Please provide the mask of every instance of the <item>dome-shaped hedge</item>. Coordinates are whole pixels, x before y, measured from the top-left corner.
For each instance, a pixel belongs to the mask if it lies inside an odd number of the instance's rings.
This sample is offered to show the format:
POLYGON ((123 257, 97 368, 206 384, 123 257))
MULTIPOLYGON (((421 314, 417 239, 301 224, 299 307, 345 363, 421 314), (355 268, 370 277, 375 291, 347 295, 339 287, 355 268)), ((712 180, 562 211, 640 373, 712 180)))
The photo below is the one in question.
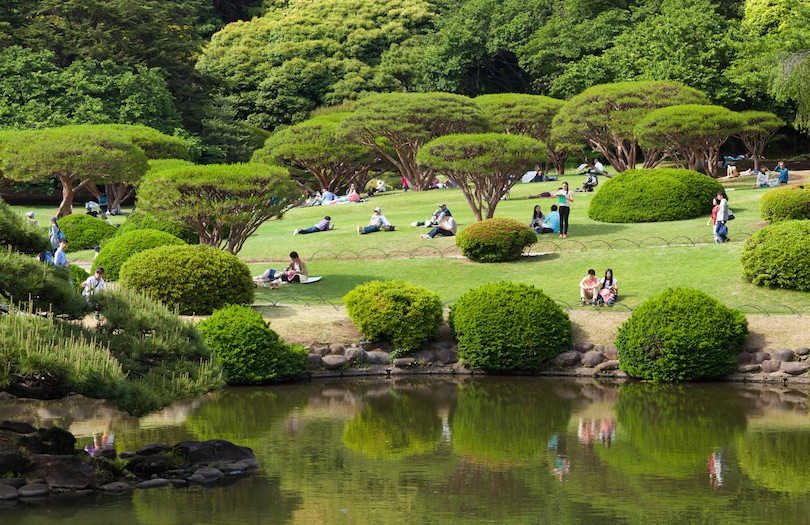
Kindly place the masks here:
POLYGON ((810 186, 800 185, 789 185, 772 189, 766 192, 760 199, 760 214, 763 219, 768 222, 773 222, 791 219, 799 220, 810 219, 810 186))
POLYGON ((626 171, 608 180, 594 196, 589 207, 588 215, 591 219, 604 222, 617 223, 659 222, 694 218, 711 212, 712 200, 723 188, 720 183, 706 175, 684 169, 666 168, 668 169, 643 169, 626 171))
POLYGON ((357 286, 343 297, 347 312, 352 321, 365 336, 372 340, 390 340, 397 350, 406 353, 420 349, 426 342, 438 335, 440 326, 443 321, 443 306, 439 296, 427 288, 399 280, 373 281, 357 286))
POLYGON ((758 231, 745 242, 741 253, 742 273, 743 277, 758 285, 771 286, 810 292, 810 229, 810 220, 787 220, 772 224, 758 231))
POLYGON ((737 355, 748 332, 746 318, 739 312, 725 306, 715 299, 701 291, 692 289, 670 289, 643 302, 619 329, 616 341, 621 369, 633 377, 656 381, 690 380, 719 377, 731 372, 737 364, 737 355))
POLYGON ((58 223, 65 236, 68 241, 68 251, 75 251, 94 248, 94 246, 99 245, 105 240, 114 237, 117 232, 117 228, 105 221, 87 214, 71 214, 60 219, 58 223))
POLYGON ((253 302, 255 287, 248 267, 236 257, 227 252, 202 245, 177 245, 157 247, 135 254, 126 261, 121 268, 119 278, 122 286, 154 296, 171 308, 177 306, 181 314, 210 314, 216 309, 229 304, 249 305, 253 302))
POLYGON ((493 218, 478 222, 459 232, 456 237, 456 244, 461 250, 463 255, 474 261, 483 263, 511 261, 520 258, 524 249, 537 241, 536 235, 530 227, 519 221, 507 218, 493 218))
POLYGON ((128 215, 126 220, 118 229, 118 235, 122 235, 134 230, 151 229, 165 232, 179 238, 189 244, 199 244, 199 237, 192 227, 179 221, 170 221, 160 220, 147 213, 140 210, 135 210, 128 215))
POLYGON ((93 262, 92 269, 99 267, 105 268, 105 281, 114 281, 118 279, 120 269, 124 262, 133 255, 148 249, 166 245, 181 245, 186 243, 173 235, 165 232, 151 229, 144 229, 140 230, 133 230, 113 238, 104 244, 99 254, 93 262))
POLYGON ((500 282, 485 285, 467 292, 453 305, 450 315, 450 325, 458 341, 459 355, 471 368, 495 371, 534 370, 557 354, 570 348, 571 342, 571 325, 567 314, 555 302, 539 289, 529 285, 500 282))

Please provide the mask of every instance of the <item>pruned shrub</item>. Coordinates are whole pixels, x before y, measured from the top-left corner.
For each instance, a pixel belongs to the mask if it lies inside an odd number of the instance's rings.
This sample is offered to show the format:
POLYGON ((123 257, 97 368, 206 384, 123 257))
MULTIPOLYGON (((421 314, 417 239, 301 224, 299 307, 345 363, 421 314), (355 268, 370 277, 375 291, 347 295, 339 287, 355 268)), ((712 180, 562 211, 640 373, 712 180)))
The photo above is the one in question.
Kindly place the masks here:
POLYGON ((611 223, 625 223, 658 222, 688 219, 697 217, 711 212, 712 200, 723 187, 720 183, 706 175, 685 169, 666 168, 664 169, 648 169, 628 170, 608 180, 594 196, 588 210, 588 216, 594 220, 611 223))
POLYGON ((620 327, 616 341, 619 353, 620 369, 633 377, 655 381, 691 380, 723 376, 732 371, 737 363, 737 355, 748 332, 746 318, 739 312, 725 306, 715 299, 697 289, 670 289, 649 299, 636 308, 629 319, 620 327))
POLYGON ((68 270, 47 265, 36 260, 29 256, 6 250, 0 250, 0 298, 10 301, 24 309, 48 311, 71 318, 80 318, 87 312, 87 302, 77 293, 68 270))
POLYGON ((224 251, 201 245, 175 245, 157 247, 135 254, 124 263, 120 271, 119 280, 122 286, 149 294, 161 301, 171 308, 178 307, 180 314, 210 314, 216 309, 229 304, 251 305, 253 301, 255 287, 248 267, 236 257, 224 251))
POLYGON ((461 250, 463 255, 474 261, 483 263, 511 261, 520 258, 524 249, 537 241, 536 235, 529 226, 517 220, 506 218, 493 218, 478 222, 459 232, 456 237, 456 244, 461 250))
POLYGON ((74 286, 77 291, 81 291, 81 284, 88 278, 90 274, 82 267, 76 264, 69 264, 68 271, 70 275, 70 280, 74 286))
POLYGON ((187 243, 171 234, 158 230, 148 229, 133 230, 115 237, 104 244, 98 256, 94 259, 92 268, 101 267, 105 269, 105 280, 114 281, 118 279, 120 269, 124 262, 133 255, 142 251, 164 245, 182 245, 187 243))
POLYGON ((789 185, 772 189, 763 194, 760 200, 760 214, 763 219, 768 222, 773 222, 792 219, 797 220, 810 219, 810 186, 802 185, 789 185))
POLYGON ((14 250, 28 254, 37 254, 51 248, 50 243, 44 229, 36 226, 16 213, 11 207, 0 198, 0 245, 5 246, 11 246, 14 250))
POLYGON ((259 384, 275 381, 296 378, 307 375, 309 370, 306 350, 300 346, 285 343, 263 318, 261 314, 246 306, 232 305, 216 311, 207 319, 199 323, 199 327, 209 348, 215 352, 225 371, 227 384, 235 385, 259 384))
POLYGON ((485 285, 467 292, 453 305, 450 314, 450 325, 458 341, 459 355, 471 368, 492 371, 517 371, 537 369, 554 356, 571 347, 571 326, 567 313, 541 290, 529 285, 500 282, 485 285))
POLYGON ((400 280, 373 281, 357 286, 343 298, 348 314, 352 321, 365 336, 374 341, 381 340, 389 341, 394 345, 395 349, 405 353, 417 350, 431 339, 437 337, 443 318, 443 306, 439 296, 426 288, 400 280))
POLYGON ((810 292, 810 224, 810 220, 788 220, 774 223, 758 231, 744 243, 741 255, 742 273, 743 277, 758 285, 771 286, 810 292))
POLYGON ((179 221, 174 221, 160 220, 149 214, 140 210, 134 210, 128 215, 126 220, 118 229, 117 235, 123 235, 135 230, 151 229, 165 232, 175 236, 189 244, 199 244, 199 237, 192 227, 179 221))
POLYGON ((64 217, 59 221, 59 225, 68 241, 68 251, 75 251, 94 248, 94 246, 99 245, 105 240, 113 237, 117 232, 116 227, 103 220, 86 214, 72 214, 64 217))

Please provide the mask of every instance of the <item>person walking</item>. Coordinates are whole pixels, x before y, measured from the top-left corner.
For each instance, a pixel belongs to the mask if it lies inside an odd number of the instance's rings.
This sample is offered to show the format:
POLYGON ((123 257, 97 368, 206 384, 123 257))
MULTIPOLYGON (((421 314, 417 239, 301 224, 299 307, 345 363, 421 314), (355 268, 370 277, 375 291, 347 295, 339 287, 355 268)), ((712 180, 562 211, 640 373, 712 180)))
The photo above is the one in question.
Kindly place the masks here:
POLYGON ((719 204, 716 217, 714 232, 715 236, 715 241, 717 244, 729 242, 727 222, 729 218, 729 210, 728 201, 725 192, 721 190, 718 192, 717 197, 719 204))
POLYGON ((64 234, 58 225, 57 221, 57 217, 51 217, 50 220, 49 237, 51 244, 53 250, 57 250, 59 247, 61 241, 65 239, 65 235, 64 234))
POLYGON ((562 188, 553 194, 558 197, 558 208, 560 216, 560 238, 567 238, 568 233, 570 209, 570 205, 573 201, 574 198, 572 193, 569 188, 568 182, 562 182, 562 188))

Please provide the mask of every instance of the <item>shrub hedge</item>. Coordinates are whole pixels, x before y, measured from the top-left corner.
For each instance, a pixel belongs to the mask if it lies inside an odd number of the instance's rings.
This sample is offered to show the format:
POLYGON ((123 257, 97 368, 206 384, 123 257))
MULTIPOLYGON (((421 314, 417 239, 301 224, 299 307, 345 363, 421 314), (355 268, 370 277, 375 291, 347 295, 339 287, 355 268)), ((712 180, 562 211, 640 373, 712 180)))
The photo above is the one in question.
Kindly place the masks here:
POLYGON ((164 245, 182 245, 187 243, 171 234, 158 230, 148 229, 132 230, 111 239, 103 245, 100 252, 93 262, 92 269, 99 267, 105 268, 105 281, 116 281, 123 263, 133 255, 142 251, 164 245))
POLYGON ((64 217, 59 221, 59 225, 68 241, 68 251, 75 251, 94 248, 94 246, 99 245, 105 240, 111 238, 116 235, 117 231, 116 227, 101 219, 85 214, 72 214, 64 217))
POLYGON ((530 227, 519 221, 507 218, 493 218, 478 222, 460 231, 456 236, 456 244, 461 250, 463 255, 474 261, 483 263, 511 261, 520 258, 524 249, 537 241, 536 235, 530 227))
POLYGON ((121 267, 119 279, 122 286, 150 294, 172 308, 176 306, 181 314, 208 314, 228 304, 249 305, 253 302, 255 287, 248 267, 236 257, 224 251, 202 245, 173 245, 154 248, 133 255, 121 267))
POLYGON ((81 291, 82 288, 81 285, 90 275, 84 268, 76 264, 69 264, 68 271, 70 275, 70 280, 77 291, 81 291))
POLYGON ((571 348, 571 326, 567 313, 541 290, 529 285, 500 282, 485 285, 467 292, 453 305, 450 314, 450 326, 458 340, 459 356, 473 368, 491 371, 510 371, 535 370, 552 357, 571 348))
POLYGON ((10 246, 17 251, 28 254, 38 254, 43 251, 49 250, 51 246, 44 229, 32 224, 26 219, 17 214, 7 203, 0 198, 0 245, 5 246, 10 246))
POLYGON ((760 215, 765 221, 770 222, 793 219, 797 220, 810 219, 810 186, 802 185, 789 185, 772 189, 763 194, 760 200, 760 215))
POLYGON ((631 316, 619 329, 616 342, 619 353, 620 369, 633 377, 655 381, 691 380, 724 376, 735 368, 742 343, 748 333, 747 320, 741 313, 726 306, 698 289, 668 289, 668 290, 647 300, 634 310, 631 316))
POLYGON ((810 220, 787 220, 772 224, 761 229, 744 243, 741 255, 742 273, 743 277, 758 285, 771 286, 810 292, 810 224, 810 220))
POLYGON ((664 169, 642 169, 625 171, 608 180, 594 196, 589 207, 588 216, 594 220, 611 223, 658 222, 688 219, 693 218, 709 213, 712 207, 712 200, 723 187, 720 183, 706 175, 684 169, 666 168, 664 169))
POLYGON ((432 338, 436 337, 443 320, 443 306, 439 296, 426 288, 400 280, 373 281, 357 286, 343 297, 349 317, 362 333, 371 340, 389 340, 399 352, 405 353, 417 350, 432 338))
POLYGON ((209 348, 215 352, 225 371, 227 384, 235 385, 258 384, 274 381, 302 377, 308 374, 307 351, 301 346, 288 344, 281 340, 276 332, 272 330, 260 314, 245 306, 231 305, 216 311, 207 319, 199 323, 199 327, 209 348))
POLYGON ((83 297, 79 295, 71 281, 71 275, 67 269, 47 265, 38 261, 31 256, 0 249, 0 298, 20 305, 24 309, 48 311, 71 318, 81 318, 87 311, 87 303, 83 297))
POLYGON ((162 231, 168 233, 177 237, 189 244, 199 244, 199 237, 193 228, 184 223, 177 221, 167 221, 156 219, 155 217, 140 210, 134 210, 128 215, 126 220, 118 229, 117 235, 122 235, 131 231, 137 230, 150 229, 162 231))

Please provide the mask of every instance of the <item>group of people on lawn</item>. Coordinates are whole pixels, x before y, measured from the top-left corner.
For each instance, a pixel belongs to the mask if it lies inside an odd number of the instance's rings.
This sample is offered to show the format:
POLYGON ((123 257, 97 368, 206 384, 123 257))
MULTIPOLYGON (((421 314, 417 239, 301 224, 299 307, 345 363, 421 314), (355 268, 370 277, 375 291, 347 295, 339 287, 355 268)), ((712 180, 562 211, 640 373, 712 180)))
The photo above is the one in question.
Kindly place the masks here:
POLYGON ((581 306, 590 305, 597 306, 603 304, 612 307, 618 297, 617 280, 614 278, 612 269, 608 268, 603 278, 598 278, 594 269, 589 269, 586 277, 581 280, 580 285, 580 292, 581 306))

